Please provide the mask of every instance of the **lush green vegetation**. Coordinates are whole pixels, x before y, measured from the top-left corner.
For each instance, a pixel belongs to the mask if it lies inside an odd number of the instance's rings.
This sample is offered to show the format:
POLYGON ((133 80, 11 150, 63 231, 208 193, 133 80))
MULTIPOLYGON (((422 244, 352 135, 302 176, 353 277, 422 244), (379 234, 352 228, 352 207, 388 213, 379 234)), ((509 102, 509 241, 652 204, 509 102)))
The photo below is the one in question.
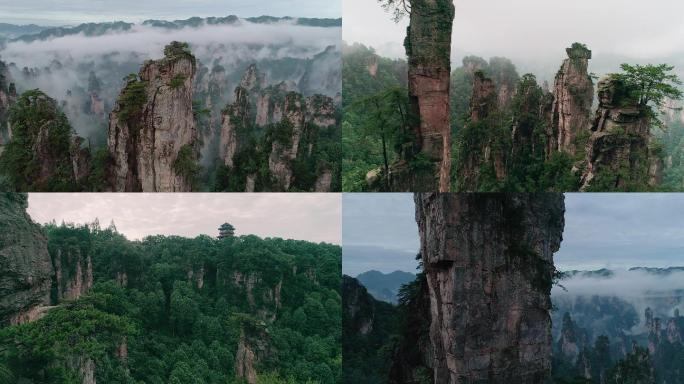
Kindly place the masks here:
POLYGON ((341 252, 338 246, 274 238, 262 239, 255 236, 228 237, 219 240, 206 236, 194 238, 152 236, 139 241, 129 241, 112 226, 105 229, 94 223, 87 226, 45 225, 50 254, 67 249, 78 249, 81 255, 92 257, 94 284, 93 291, 75 301, 61 302, 42 319, 22 325, 0 329, 0 381, 35 383, 81 383, 79 369, 91 360, 94 364, 97 383, 244 383, 236 374, 236 360, 244 357, 239 354, 239 344, 247 345, 255 354, 255 367, 260 384, 293 383, 341 383, 341 252))
POLYGON ((192 145, 186 143, 179 151, 173 166, 176 173, 185 179, 186 182, 192 186, 192 189, 196 189, 199 182, 199 176, 201 168, 196 159, 195 151, 192 145))
POLYGON ((407 67, 405 61, 382 58, 371 49, 360 44, 343 47, 343 94, 342 151, 344 155, 342 167, 342 187, 344 191, 362 191, 367 189, 366 176, 368 172, 381 168, 397 159, 402 146, 407 140, 405 128, 409 117, 407 111, 406 71, 407 67))
POLYGON ((39 90, 31 90, 22 94, 10 109, 8 119, 12 127, 12 139, 5 147, 0 158, 0 170, 7 179, 10 189, 22 191, 57 191, 80 190, 71 169, 71 138, 73 131, 66 117, 58 107, 57 103, 39 90))
MULTIPOLYGON (((547 150, 552 113, 553 95, 542 88, 533 74, 519 75, 513 63, 506 58, 494 57, 488 61, 470 55, 451 74, 452 190, 488 192, 495 191, 578 191, 581 185, 580 179, 586 166, 586 145, 590 137, 589 126, 574 139, 575 154, 547 150), (477 72, 492 80, 496 90, 494 104, 485 117, 472 122, 470 113, 474 79, 477 72)), ((380 57, 370 48, 356 44, 343 49, 344 109, 342 132, 343 191, 392 190, 386 177, 388 168, 411 146, 413 138, 404 129, 411 114, 403 114, 407 105, 405 85, 406 63, 380 57)), ((680 190, 684 184, 684 171, 681 165, 682 118, 664 118, 660 111, 668 110, 668 101, 681 99, 680 81, 669 65, 636 65, 622 64, 622 72, 611 75, 623 85, 614 97, 647 112, 650 126, 662 128, 652 131, 653 137, 646 148, 637 143, 642 137, 612 135, 606 145, 631 147, 630 158, 624 158, 619 171, 599 170, 590 187, 592 191, 680 190), (649 165, 658 157, 665 159, 664 182, 657 186, 649 185, 649 165), (616 179, 623 180, 617 186, 616 179)), ((397 1, 384 1, 384 6, 401 13, 402 3, 397 1)), ((572 49, 583 54, 586 47, 576 43, 572 49)), ((420 166, 420 159, 413 159, 411 167, 420 166)))

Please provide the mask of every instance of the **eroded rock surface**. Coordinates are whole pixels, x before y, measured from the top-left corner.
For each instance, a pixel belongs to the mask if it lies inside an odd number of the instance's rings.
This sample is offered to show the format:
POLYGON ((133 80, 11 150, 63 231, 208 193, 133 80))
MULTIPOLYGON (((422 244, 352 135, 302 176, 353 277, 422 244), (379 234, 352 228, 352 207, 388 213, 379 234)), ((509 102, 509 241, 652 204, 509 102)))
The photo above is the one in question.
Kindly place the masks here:
POLYGON ((197 138, 197 131, 192 106, 193 83, 196 72, 196 60, 183 43, 173 42, 165 48, 165 57, 158 60, 148 60, 141 69, 137 77, 129 79, 110 115, 108 146, 112 161, 112 189, 116 191, 137 192, 182 192, 191 190, 191 184, 185 177, 176 171, 175 163, 183 146, 193 146, 197 138))
MULTIPOLYGON (((238 158, 257 158, 260 151, 267 152, 268 169, 274 182, 265 189, 281 191, 287 191, 294 183, 294 161, 301 157, 312 156, 317 140, 318 130, 326 130, 337 126, 336 107, 332 98, 319 94, 307 97, 293 90, 294 86, 284 82, 269 86, 265 86, 265 76, 259 72, 254 64, 248 68, 235 92, 234 102, 228 105, 223 113, 220 139, 219 156, 230 170, 236 167, 238 158), (270 141, 270 148, 255 147, 257 139, 264 131, 268 131, 269 127, 274 131, 270 141)), ((332 183, 327 180, 329 172, 322 165, 313 182, 316 191, 329 191, 332 183)), ((258 183, 256 174, 248 174, 244 183, 246 191, 254 191, 258 183)))
POLYGON ((36 319, 43 313, 42 309, 50 304, 50 291, 52 279, 52 266, 47 247, 47 240, 37 224, 33 222, 26 212, 27 204, 27 196, 23 194, 1 193, 0 198, 0 271, 0 325, 19 324, 36 319))
MULTIPOLYGON (((626 91, 625 86, 620 80, 614 77, 607 77, 600 81, 598 85, 599 106, 591 129, 592 133, 586 147, 586 164, 581 180, 581 190, 586 190, 594 186, 600 189, 632 189, 639 188, 639 184, 645 184, 649 179, 649 168, 652 161, 648 146, 650 138, 650 122, 647 107, 639 105, 638 100, 634 100, 626 91)), ((657 179, 655 175, 651 178, 657 179)))
POLYGON ((593 82, 588 72, 588 64, 593 53, 582 44, 576 43, 571 47, 566 49, 568 57, 563 63, 555 78, 553 93, 554 99, 552 114, 552 123, 547 127, 551 129, 547 134, 547 154, 557 151, 566 152, 574 156, 576 150, 576 137, 583 131, 588 131, 591 126, 591 113, 594 91, 593 82))
POLYGON ((549 312, 551 307, 550 292, 554 275, 553 254, 559 249, 564 225, 564 202, 562 194, 449 194, 421 193, 415 195, 416 214, 421 240, 421 254, 429 289, 431 322, 430 329, 434 376, 435 383, 547 383, 551 372, 551 323, 549 312))
POLYGON ((435 164, 433 184, 424 187, 428 190, 448 191, 450 183, 451 159, 450 110, 450 101, 449 96, 451 67, 450 62, 452 24, 454 16, 454 6, 451 0, 417 0, 411 2, 410 25, 407 30, 407 35, 404 43, 408 59, 408 67, 409 101, 412 114, 417 117, 412 125, 415 138, 413 155, 422 154, 435 164))

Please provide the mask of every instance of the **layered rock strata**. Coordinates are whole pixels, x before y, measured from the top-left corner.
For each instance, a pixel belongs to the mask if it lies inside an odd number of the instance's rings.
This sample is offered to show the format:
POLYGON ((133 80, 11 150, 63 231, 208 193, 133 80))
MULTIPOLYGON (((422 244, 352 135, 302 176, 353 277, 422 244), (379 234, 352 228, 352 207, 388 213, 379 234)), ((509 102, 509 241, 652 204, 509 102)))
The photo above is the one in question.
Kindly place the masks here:
POLYGON ((421 254, 429 289, 431 322, 430 333, 435 383, 546 383, 550 378, 552 341, 549 311, 551 307, 550 292, 554 275, 553 254, 559 249, 564 225, 564 202, 562 194, 452 194, 420 193, 415 195, 416 214, 421 240, 421 254))
POLYGON ((576 43, 566 50, 568 57, 563 63, 555 78, 553 93, 554 99, 552 110, 552 123, 547 127, 551 128, 547 133, 547 153, 549 157, 551 153, 558 151, 564 152, 574 155, 576 151, 576 138, 582 131, 587 132, 591 126, 591 113, 594 91, 593 81, 588 72, 588 65, 593 53, 582 44, 576 43))
POLYGON ((432 173, 427 177, 418 179, 434 180, 428 186, 415 186, 410 190, 448 191, 450 187, 451 153, 450 100, 449 96, 451 67, 450 62, 452 25, 454 16, 454 6, 451 0, 419 0, 411 2, 410 22, 404 44, 408 59, 408 83, 411 114, 416 117, 411 123, 415 139, 411 156, 421 154, 434 163, 434 170, 425 170, 432 173))
POLYGON ((193 113, 192 102, 193 84, 196 72, 196 61, 193 55, 189 52, 186 44, 173 42, 164 49, 165 58, 145 62, 138 75, 128 78, 127 83, 109 117, 108 146, 112 161, 111 172, 112 177, 111 184, 114 191, 137 192, 182 192, 191 190, 191 183, 176 170, 175 164, 183 146, 193 146, 197 138, 197 130, 193 113))
MULTIPOLYGON (((650 129, 650 120, 647 106, 642 106, 628 94, 625 85, 621 80, 612 75, 601 80, 598 84, 599 105, 591 129, 592 133, 586 146, 586 166, 581 178, 581 190, 590 189, 593 185, 597 185, 602 189, 620 189, 631 188, 640 183, 646 184, 649 179, 649 170, 652 160, 649 151, 650 129)), ((657 173, 650 178, 654 180, 658 179, 657 173)))
POLYGON ((0 271, 0 325, 18 324, 33 320, 41 316, 45 309, 50 303, 50 292, 53 272, 50 258, 47 247, 47 240, 37 224, 33 222, 26 212, 27 204, 27 196, 23 194, 3 193, 0 196, 0 271))

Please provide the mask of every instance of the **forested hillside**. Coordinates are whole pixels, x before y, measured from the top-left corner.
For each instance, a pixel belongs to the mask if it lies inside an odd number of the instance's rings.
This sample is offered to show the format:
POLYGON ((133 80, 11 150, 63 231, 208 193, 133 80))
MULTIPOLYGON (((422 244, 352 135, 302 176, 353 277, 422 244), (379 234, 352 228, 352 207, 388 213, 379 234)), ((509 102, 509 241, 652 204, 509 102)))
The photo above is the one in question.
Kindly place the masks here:
MULTIPOLYGON (((0 245, 0 267, 8 280, 3 279, 2 289, 14 287, 12 292, 3 290, 2 319, 4 328, 0 328, 0 383, 13 383, 336 383, 341 381, 341 252, 338 246, 275 238, 262 239, 252 235, 217 239, 204 235, 192 239, 173 236, 151 236, 139 241, 129 241, 112 226, 103 229, 97 222, 87 225, 48 225, 36 229, 35 224, 25 224, 34 232, 13 234, 0 245), (37 273, 31 268, 24 270, 16 266, 39 262, 42 256, 48 283, 31 286, 25 284, 37 273), (46 237, 47 252, 23 255, 21 244, 31 241, 40 246, 46 237), (7 306, 10 299, 25 304, 17 307, 7 306)), ((25 222, 20 211, 12 215, 0 212, 3 231, 19 231, 24 227, 10 228, 8 223, 25 222)))
MULTIPOLYGON (((651 65, 621 64, 600 79, 591 72, 592 51, 582 43, 575 43, 566 49, 567 56, 553 79, 520 73, 512 61, 500 56, 487 60, 474 56, 466 56, 460 65, 452 70, 450 79, 451 137, 451 191, 645 191, 682 190, 682 151, 681 80, 676 75, 677 69, 667 64, 651 65)), ((420 156, 406 156, 417 139, 408 129, 411 121, 420 117, 411 112, 406 85, 406 62, 379 57, 371 48, 355 43, 343 51, 344 104, 343 131, 344 158, 343 167, 343 190, 351 191, 403 190, 398 180, 406 166, 414 173, 430 165, 420 156)))

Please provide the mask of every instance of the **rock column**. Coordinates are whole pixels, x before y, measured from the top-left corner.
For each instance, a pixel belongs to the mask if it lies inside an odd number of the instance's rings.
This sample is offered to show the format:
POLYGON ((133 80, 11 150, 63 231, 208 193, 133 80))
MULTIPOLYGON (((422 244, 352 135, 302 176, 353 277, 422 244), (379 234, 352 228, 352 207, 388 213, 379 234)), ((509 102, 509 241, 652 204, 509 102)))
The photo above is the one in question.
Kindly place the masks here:
POLYGON ((415 196, 416 214, 421 240, 421 254, 429 289, 431 318, 430 335, 435 383, 528 383, 546 383, 550 379, 552 342, 549 311, 551 307, 550 293, 554 274, 553 253, 559 249, 564 225, 564 197, 560 194, 450 194, 422 193, 415 196))

